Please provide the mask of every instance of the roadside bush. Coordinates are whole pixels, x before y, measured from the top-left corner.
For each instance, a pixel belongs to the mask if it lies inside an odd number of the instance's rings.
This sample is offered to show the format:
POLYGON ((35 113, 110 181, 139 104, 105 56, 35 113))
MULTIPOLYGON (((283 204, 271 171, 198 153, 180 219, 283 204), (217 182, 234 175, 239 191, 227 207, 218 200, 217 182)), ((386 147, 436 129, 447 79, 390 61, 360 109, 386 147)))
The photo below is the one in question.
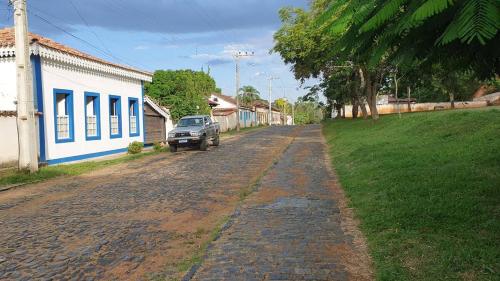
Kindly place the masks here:
POLYGON ((159 152, 161 152, 163 149, 163 147, 161 143, 157 142, 156 141, 153 145, 153 147, 154 151, 159 152))
POLYGON ((130 143, 128 147, 128 153, 131 154, 136 154, 141 153, 144 146, 145 145, 141 142, 133 141, 135 142, 130 143))

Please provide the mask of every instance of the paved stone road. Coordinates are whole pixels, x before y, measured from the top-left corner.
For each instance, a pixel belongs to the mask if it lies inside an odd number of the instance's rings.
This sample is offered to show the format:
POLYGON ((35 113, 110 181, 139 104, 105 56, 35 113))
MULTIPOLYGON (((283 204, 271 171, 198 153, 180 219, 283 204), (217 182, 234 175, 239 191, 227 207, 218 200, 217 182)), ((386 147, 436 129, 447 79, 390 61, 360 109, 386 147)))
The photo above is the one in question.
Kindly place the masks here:
POLYGON ((353 243, 353 237, 344 233, 339 205, 339 195, 336 191, 333 175, 328 168, 319 126, 310 126, 303 130, 277 163, 262 180, 259 188, 235 214, 231 222, 232 226, 225 230, 219 239, 212 244, 204 262, 194 275, 192 280, 370 280, 369 266, 353 243))
MULTIPOLYGON (((182 152, 173 156, 165 154, 113 167, 80 177, 69 177, 0 193, 0 280, 141 280, 156 279, 167 276, 176 277, 176 263, 192 253, 209 234, 221 218, 232 213, 239 199, 240 192, 258 179, 262 172, 270 166, 290 142, 297 129, 276 127, 256 131, 223 143, 207 152, 182 152), (160 272, 154 277, 151 272, 160 272)), ((308 201, 284 201, 279 204, 312 204, 308 201)), ((300 231, 289 235, 303 235, 300 231)), ((338 231, 328 226, 325 230, 338 231)), ((322 239, 331 239, 328 234, 322 239)), ((256 222, 254 217, 250 223, 256 222)))

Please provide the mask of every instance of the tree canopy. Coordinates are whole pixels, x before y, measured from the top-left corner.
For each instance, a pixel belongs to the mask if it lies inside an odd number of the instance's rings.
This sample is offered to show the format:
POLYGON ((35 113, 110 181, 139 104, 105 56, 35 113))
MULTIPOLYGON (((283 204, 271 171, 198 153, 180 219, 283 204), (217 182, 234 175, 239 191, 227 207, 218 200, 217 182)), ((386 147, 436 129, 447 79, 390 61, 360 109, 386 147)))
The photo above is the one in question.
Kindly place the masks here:
POLYGON ((209 114, 210 110, 206 99, 217 90, 215 80, 207 74, 201 71, 183 70, 157 70, 154 74, 152 83, 146 83, 145 88, 146 94, 159 101, 161 105, 171 107, 170 111, 173 119, 178 120, 184 116, 195 114, 209 114))
POLYGON ((498 76, 500 61, 500 37, 498 31, 500 23, 500 0, 464 0, 460 1, 438 0, 311 0, 309 10, 287 7, 280 11, 282 26, 274 35, 275 43, 273 50, 281 55, 285 63, 290 64, 296 78, 303 81, 311 77, 319 77, 322 81, 318 86, 323 92, 331 105, 348 103, 361 106, 363 112, 365 102, 369 106, 374 119, 378 119, 377 106, 377 94, 383 89, 387 91, 394 90, 395 82, 403 82, 406 87, 414 89, 413 93, 425 92, 426 96, 441 100, 443 93, 448 93, 451 101, 454 96, 466 97, 472 95, 470 88, 477 87, 498 76), (458 80, 449 81, 451 77, 458 78, 464 83, 454 83, 458 80))

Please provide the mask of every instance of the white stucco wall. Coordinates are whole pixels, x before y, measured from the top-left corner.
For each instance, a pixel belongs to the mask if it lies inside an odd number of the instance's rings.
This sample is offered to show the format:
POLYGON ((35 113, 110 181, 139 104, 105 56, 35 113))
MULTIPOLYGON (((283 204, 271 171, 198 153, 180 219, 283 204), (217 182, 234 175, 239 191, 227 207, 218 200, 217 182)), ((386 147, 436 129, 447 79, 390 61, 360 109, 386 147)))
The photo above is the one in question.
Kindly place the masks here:
POLYGON ((167 138, 168 136, 168 132, 169 132, 174 129, 174 125, 173 121, 171 117, 170 110, 168 109, 166 109, 166 111, 168 114, 168 119, 167 117, 165 123, 167 138))
POLYGON ((2 137, 0 139, 0 167, 5 166, 10 166, 10 164, 17 164, 18 156, 18 146, 16 117, 0 117, 0 128, 2 133, 2 137))
POLYGON ((15 58, 0 58, 0 111, 16 111, 16 106, 13 102, 17 99, 16 88, 16 75, 15 58))
POLYGON ((126 148, 133 141, 143 141, 143 103, 141 82, 137 80, 125 80, 114 76, 104 75, 70 67, 42 59, 42 77, 45 133, 46 137, 46 152, 47 160, 51 160, 114 150, 126 148), (74 120, 74 142, 64 143, 56 143, 55 137, 54 114, 54 89, 73 90, 74 120), (84 91, 100 93, 101 140, 86 141, 84 91), (122 138, 110 139, 109 112, 109 95, 121 96, 122 134, 122 138), (140 135, 136 137, 129 137, 129 124, 128 101, 129 97, 137 98, 139 102, 139 117, 140 135))
POLYGON ((210 98, 210 99, 215 101, 219 103, 215 108, 220 109, 233 109, 237 108, 235 104, 229 102, 218 96, 212 94, 210 98))

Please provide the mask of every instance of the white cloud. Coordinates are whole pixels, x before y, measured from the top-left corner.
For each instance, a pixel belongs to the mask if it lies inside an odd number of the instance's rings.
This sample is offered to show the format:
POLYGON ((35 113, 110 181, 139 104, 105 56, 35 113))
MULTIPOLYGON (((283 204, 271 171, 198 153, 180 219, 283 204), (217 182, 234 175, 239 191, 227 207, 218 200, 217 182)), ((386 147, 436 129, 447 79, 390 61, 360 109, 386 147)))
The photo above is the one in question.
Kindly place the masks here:
POLYGON ((149 50, 150 48, 149 46, 143 45, 139 45, 135 47, 134 46, 134 50, 149 50))

